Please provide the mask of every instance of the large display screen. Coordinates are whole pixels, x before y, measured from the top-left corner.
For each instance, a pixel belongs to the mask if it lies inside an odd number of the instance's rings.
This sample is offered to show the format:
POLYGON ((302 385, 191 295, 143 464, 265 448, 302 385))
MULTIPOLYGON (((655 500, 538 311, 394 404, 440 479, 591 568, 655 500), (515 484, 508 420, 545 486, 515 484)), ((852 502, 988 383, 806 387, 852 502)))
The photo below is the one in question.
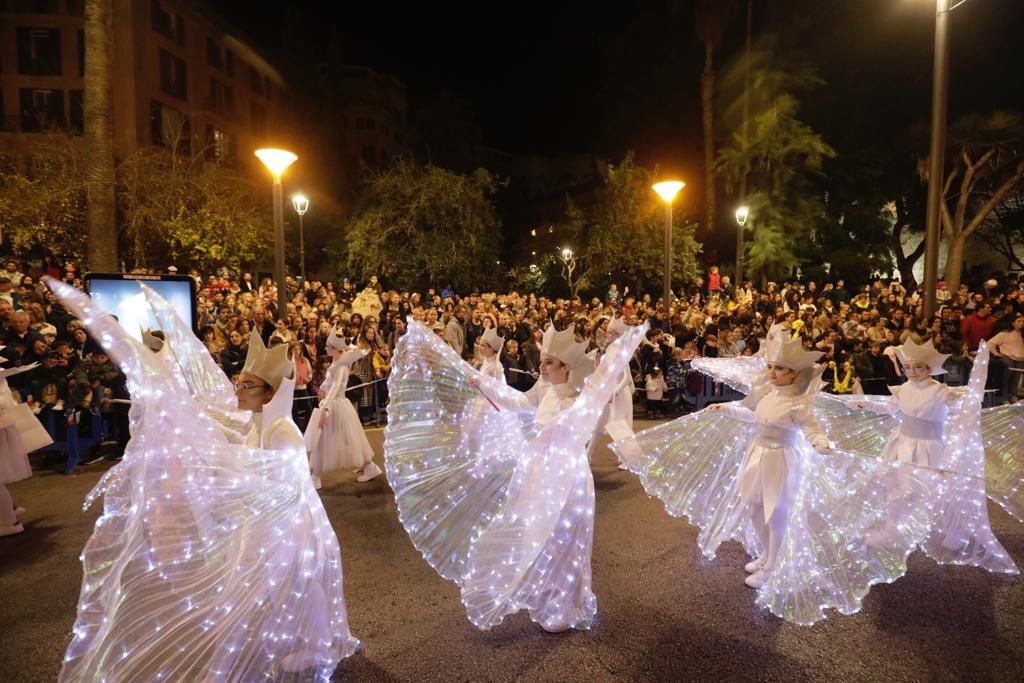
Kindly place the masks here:
POLYGON ((195 281, 187 275, 145 275, 88 273, 86 277, 86 290, 97 305, 116 317, 126 332, 137 339, 141 339, 141 331, 148 328, 159 329, 159 325, 147 305, 140 283, 147 285, 169 302, 194 331, 196 317, 195 302, 195 281))

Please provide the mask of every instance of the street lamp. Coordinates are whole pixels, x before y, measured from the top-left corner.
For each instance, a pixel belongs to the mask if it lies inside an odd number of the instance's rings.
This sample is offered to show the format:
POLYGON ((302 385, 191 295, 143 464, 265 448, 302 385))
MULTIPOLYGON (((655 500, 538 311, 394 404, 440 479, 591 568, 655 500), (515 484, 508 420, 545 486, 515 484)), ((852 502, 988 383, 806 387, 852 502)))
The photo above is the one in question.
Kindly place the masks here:
POLYGON ((949 51, 948 40, 948 15, 955 7, 951 5, 951 0, 936 0, 932 112, 925 242, 925 254, 924 277, 925 293, 923 314, 928 318, 935 312, 939 238, 940 203, 943 199, 944 161, 947 103, 949 51))
POLYGON ((679 191, 686 185, 682 181, 662 181, 651 186, 661 197, 665 201, 667 218, 664 245, 664 252, 663 300, 666 313, 669 313, 671 302, 670 298, 671 288, 672 256, 672 202, 679 191))
POLYGON ((563 247, 560 254, 563 266, 562 271, 562 275, 569 287, 571 297, 575 295, 573 279, 573 273, 577 263, 573 250, 568 247, 563 247))
POLYGON ((742 286, 744 251, 744 229, 749 216, 750 211, 748 206, 742 205, 735 211, 735 216, 738 227, 737 238, 736 273, 736 287, 742 286))
POLYGON ((309 199, 301 193, 297 193, 292 196, 293 206, 299 217, 300 245, 300 268, 301 276, 304 283, 306 280, 305 256, 304 247, 304 236, 303 217, 309 207, 309 199))
POLYGON ((283 197, 283 192, 281 179, 283 172, 298 158, 293 152, 277 149, 258 149, 255 154, 273 175, 273 213, 275 236, 275 271, 278 293, 278 319, 285 319, 287 312, 287 297, 284 250, 283 197))

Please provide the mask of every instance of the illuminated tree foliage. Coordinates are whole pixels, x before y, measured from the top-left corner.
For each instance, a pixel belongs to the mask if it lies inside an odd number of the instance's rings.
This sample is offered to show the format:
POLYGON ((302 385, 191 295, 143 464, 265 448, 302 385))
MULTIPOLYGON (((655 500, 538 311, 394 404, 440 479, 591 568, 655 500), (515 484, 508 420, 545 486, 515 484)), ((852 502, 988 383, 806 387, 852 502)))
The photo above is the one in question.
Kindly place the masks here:
POLYGON ((751 211, 748 227, 753 237, 747 244, 747 265, 765 275, 782 275, 801 263, 800 252, 806 249, 824 214, 822 198, 812 190, 812 179, 821 173, 824 161, 836 154, 816 132, 798 118, 799 104, 796 94, 821 83, 809 68, 782 60, 772 42, 766 39, 752 50, 750 60, 750 116, 749 135, 744 137, 740 126, 745 56, 733 61, 722 78, 723 128, 733 131, 718 157, 715 168, 732 192, 744 173, 748 173, 748 201, 751 211))
POLYGON ((215 266, 250 264, 263 258, 272 241, 272 218, 269 193, 265 185, 257 183, 230 167, 207 157, 208 150, 182 151, 183 147, 172 140, 168 147, 142 150, 123 161, 119 169, 118 199, 121 210, 125 245, 129 263, 135 266, 164 266, 168 263, 208 269, 215 266))
POLYGON ((499 265, 500 227, 491 199, 497 188, 497 180, 487 171, 480 168, 469 174, 461 174, 431 165, 421 165, 408 161, 399 161, 391 167, 372 175, 368 180, 359 206, 338 240, 328 247, 328 252, 346 264, 346 272, 364 280, 375 274, 386 279, 391 287, 409 287, 444 282, 465 290, 495 281, 502 271, 499 265))
POLYGON ((83 260, 86 249, 86 209, 81 150, 75 139, 65 133, 56 132, 34 136, 33 155, 22 159, 23 167, 19 169, 12 163, 0 168, 0 232, 5 249, 16 256, 51 255, 59 259, 83 260))
MULTIPOLYGON (((651 187, 657 177, 658 169, 650 170, 636 164, 632 153, 628 153, 620 164, 610 167, 593 203, 583 209, 570 203, 567 212, 567 226, 571 244, 579 260, 576 273, 578 290, 587 291, 592 287, 601 288, 614 281, 626 282, 643 291, 652 293, 660 291, 664 270, 664 234, 666 223, 666 212, 664 203, 651 187)), ((695 225, 676 205, 673 230, 673 283, 688 282, 701 273, 697 258, 702 246, 694 239, 695 225)))

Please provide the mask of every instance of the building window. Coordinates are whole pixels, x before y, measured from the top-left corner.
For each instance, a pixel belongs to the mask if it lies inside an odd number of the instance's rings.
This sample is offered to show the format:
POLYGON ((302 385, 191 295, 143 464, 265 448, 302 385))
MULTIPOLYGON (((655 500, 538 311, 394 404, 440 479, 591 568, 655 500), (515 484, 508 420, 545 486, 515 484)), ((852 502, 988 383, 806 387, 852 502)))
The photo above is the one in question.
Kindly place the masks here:
POLYGON ((183 101, 187 101, 187 74, 185 61, 163 50, 159 50, 160 86, 162 91, 183 101))
POLYGON ((233 151, 231 138, 227 133, 212 126, 207 126, 207 147, 206 152, 207 158, 214 159, 221 162, 225 162, 233 159, 233 151))
POLYGON ((78 73, 79 77, 84 77, 85 67, 85 43, 84 30, 77 30, 77 44, 78 66, 78 73))
POLYGON ((67 13, 74 16, 84 16, 84 0, 66 0, 67 13))
POLYGON ((58 14, 58 0, 14 0, 13 7, 15 13, 34 14, 58 14))
POLYGON ((72 132, 81 135, 84 131, 84 103, 82 90, 71 90, 68 97, 69 111, 69 126, 72 132))
POLYGON ((64 90, 58 90, 25 88, 20 90, 20 127, 23 132, 39 132, 55 126, 63 126, 65 121, 64 110, 64 90))
POLYGON ((361 152, 362 160, 368 165, 374 165, 376 160, 375 150, 373 145, 369 144, 363 144, 361 147, 361 152))
POLYGON ((154 145, 167 146, 177 144, 179 151, 186 151, 190 149, 190 125, 188 119, 180 112, 156 100, 152 100, 150 105, 151 125, 151 138, 154 145))
POLYGON ((213 110, 220 113, 230 113, 233 109, 233 94, 232 89, 215 78, 210 78, 210 105, 213 110))
POLYGON ((366 129, 372 131, 376 129, 376 122, 374 119, 370 118, 371 119, 366 119, 366 129))
POLYGON ((266 132, 267 117, 265 109, 259 104, 250 100, 250 115, 253 134, 257 136, 264 136, 266 132))
POLYGON ((361 117, 356 117, 355 122, 355 126, 356 130, 362 130, 365 125, 365 120, 361 117))
POLYGON ((250 66, 249 69, 249 76, 250 88, 254 94, 263 95, 263 80, 258 71, 254 68, 250 66))
POLYGON ((60 29, 46 28, 17 27, 16 34, 18 65, 19 73, 25 75, 61 75, 61 70, 60 29))
POLYGON ((224 55, 224 61, 225 73, 230 77, 234 77, 234 56, 232 51, 226 48, 224 55))
POLYGON ((164 9, 160 0, 151 0, 151 23, 153 30, 182 46, 185 44, 185 25, 183 17, 172 13, 164 9))
POLYGON ((207 62, 209 66, 219 70, 223 70, 224 64, 223 51, 219 44, 211 38, 207 37, 206 41, 207 53, 207 62))

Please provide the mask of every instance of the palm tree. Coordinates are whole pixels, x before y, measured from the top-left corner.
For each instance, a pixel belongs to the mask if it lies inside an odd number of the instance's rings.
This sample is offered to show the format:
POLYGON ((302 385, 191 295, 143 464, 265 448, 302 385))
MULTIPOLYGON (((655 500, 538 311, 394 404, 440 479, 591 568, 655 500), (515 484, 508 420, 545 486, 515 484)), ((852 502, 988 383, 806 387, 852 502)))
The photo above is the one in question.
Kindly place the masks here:
POLYGON ((111 57, 112 45, 111 0, 86 0, 84 5, 85 25, 85 67, 84 100, 85 184, 87 196, 87 217, 88 235, 87 256, 88 268, 93 271, 110 272, 118 270, 116 211, 111 89, 111 57))
POLYGON ((716 210, 715 175, 714 170, 715 157, 714 98, 716 75, 714 64, 714 52, 720 47, 725 29, 735 16, 737 8, 737 0, 698 0, 694 10, 697 35, 703 43, 705 55, 704 67, 701 77, 701 97, 704 150, 704 200, 703 223, 706 236, 713 233, 716 210))

